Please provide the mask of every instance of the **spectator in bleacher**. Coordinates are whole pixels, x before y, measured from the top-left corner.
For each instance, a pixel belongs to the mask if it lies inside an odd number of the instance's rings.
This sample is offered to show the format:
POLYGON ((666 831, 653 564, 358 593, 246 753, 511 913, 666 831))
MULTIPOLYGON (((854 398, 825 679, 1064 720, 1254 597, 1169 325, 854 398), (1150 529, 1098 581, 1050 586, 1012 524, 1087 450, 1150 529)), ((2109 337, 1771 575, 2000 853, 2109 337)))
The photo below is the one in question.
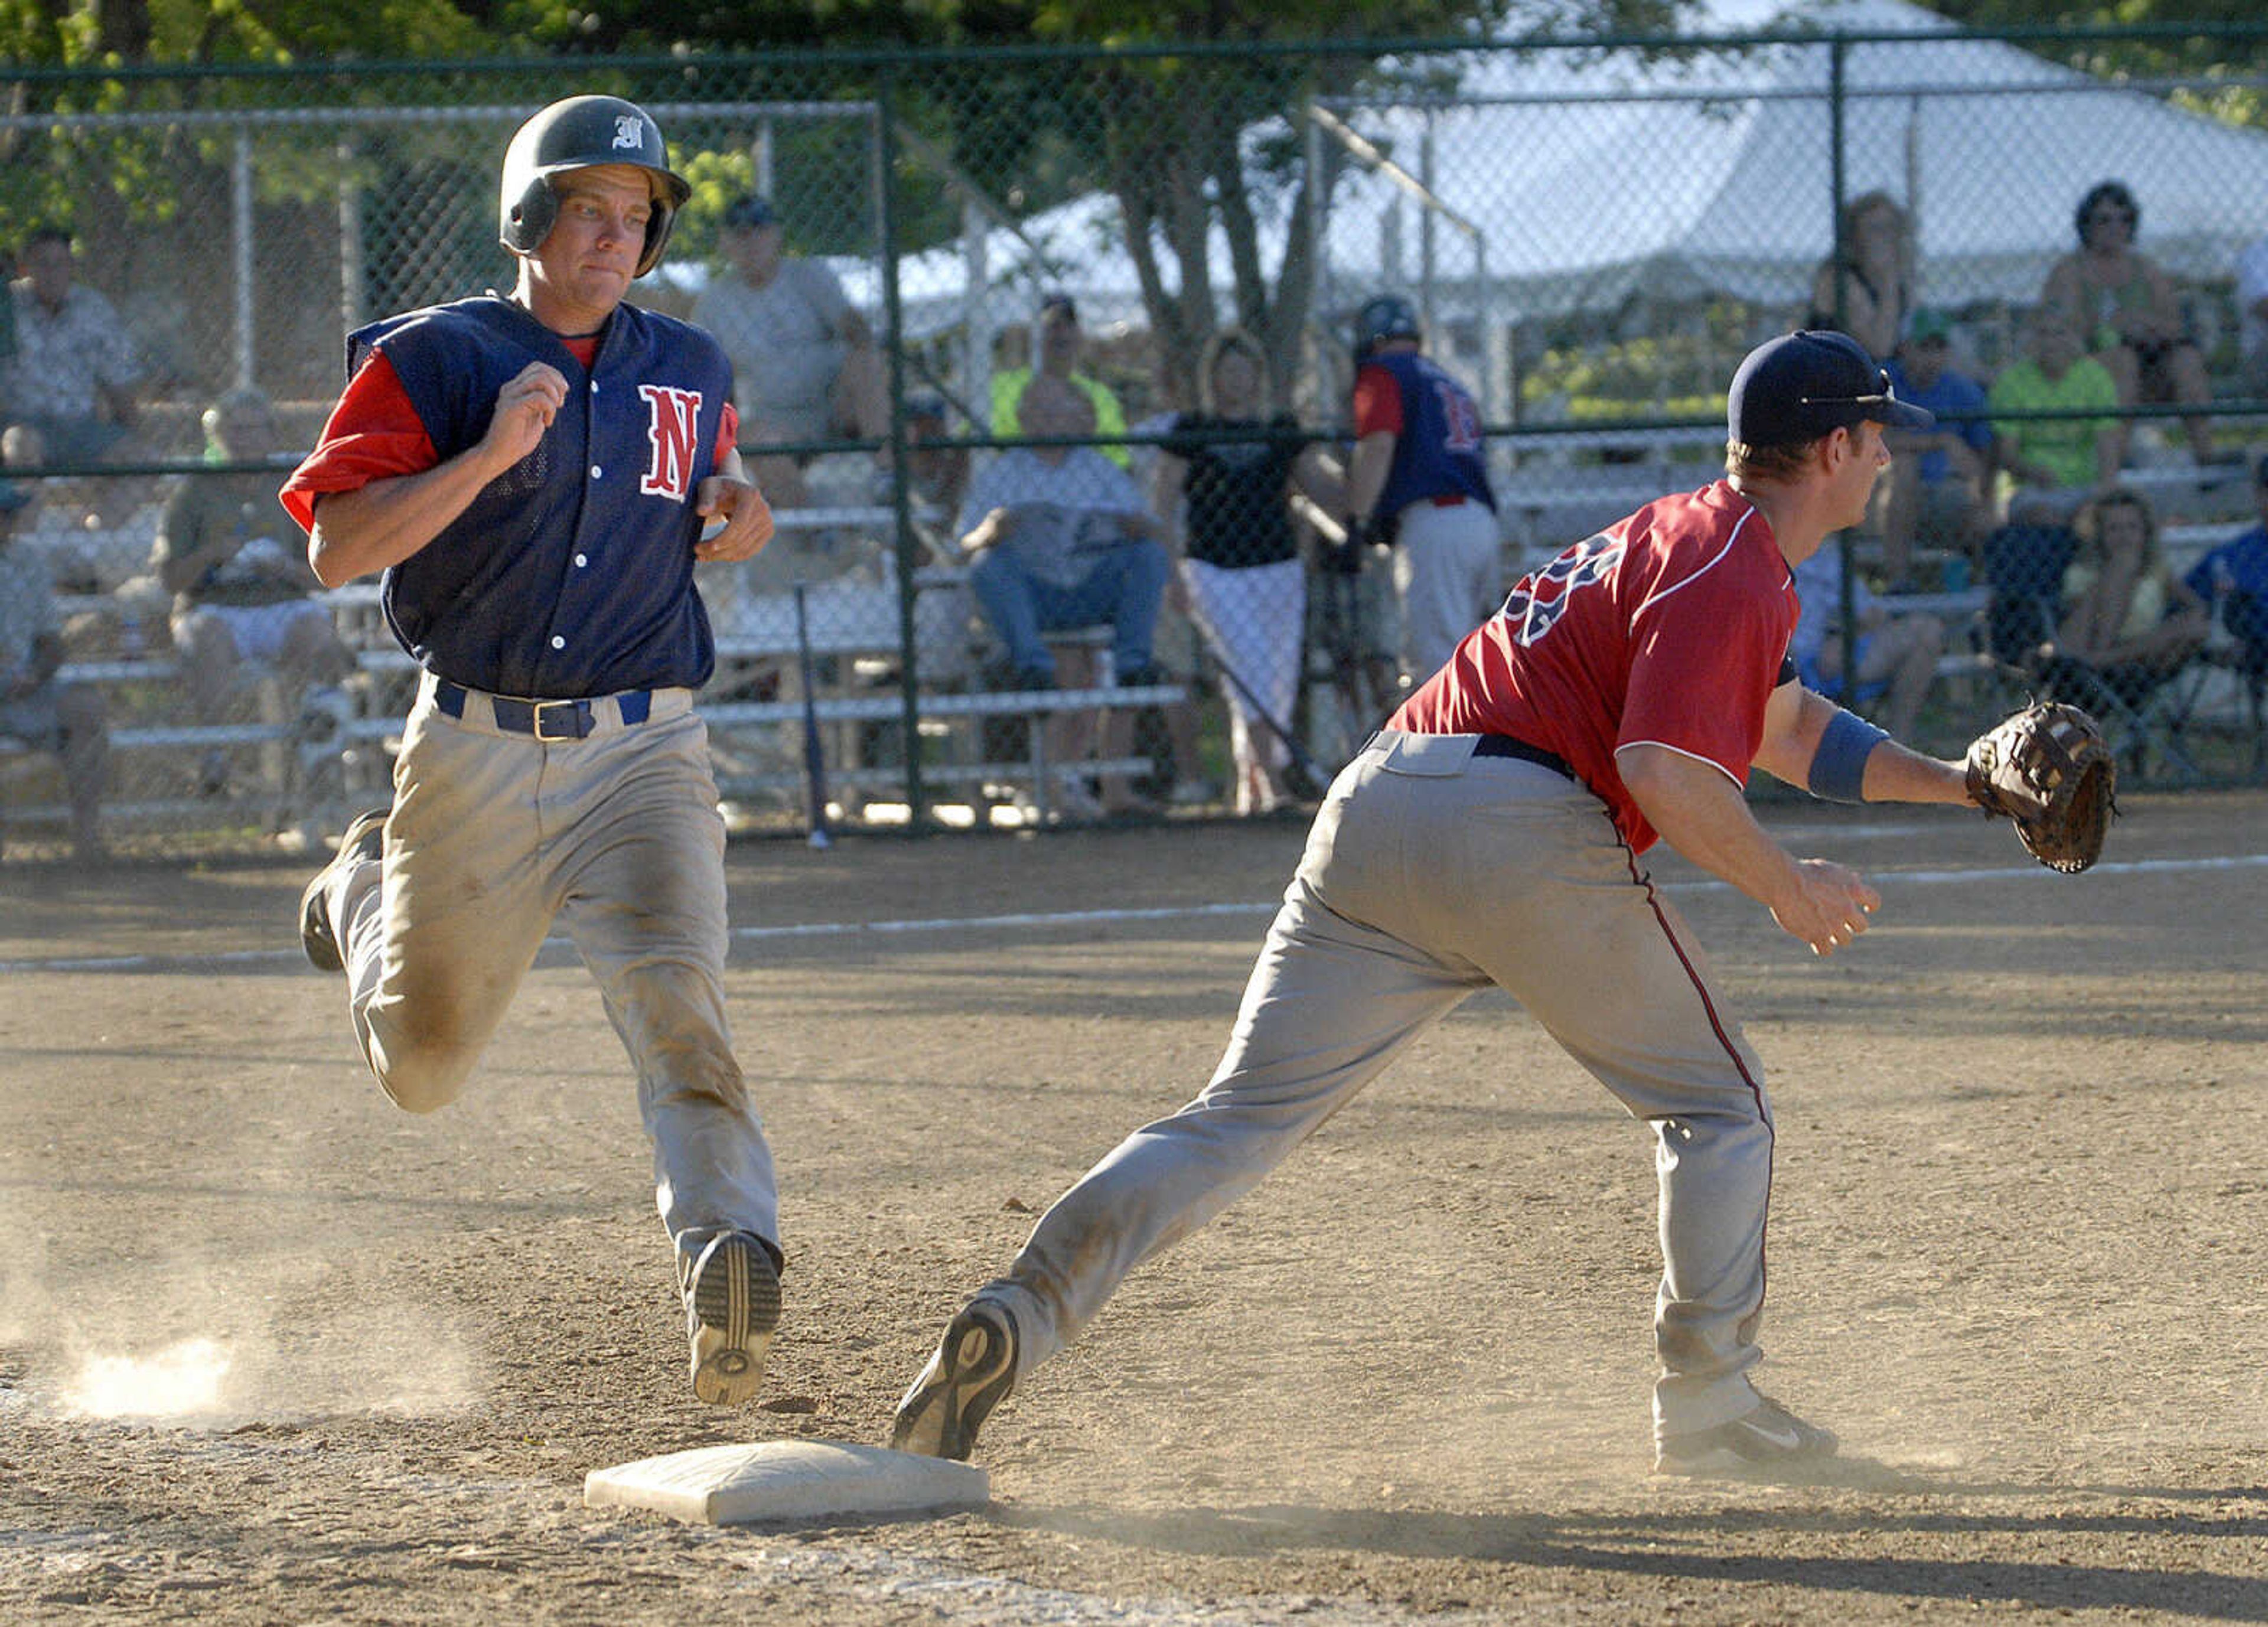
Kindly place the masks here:
POLYGON ((2204 600, 2171 570, 2160 546, 2154 513, 2146 497, 2128 488, 2117 488, 2089 498, 2073 521, 2080 546, 2062 580, 2063 615, 2043 680, 2053 696, 2097 706, 2102 690, 2130 707, 2139 707, 2203 646, 2209 630, 2209 612, 2204 600))
MULTIPOLYGON (((1005 646, 1016 683, 1027 689, 1053 688, 1056 666, 1041 634, 1049 629, 1112 623, 1114 672, 1120 683, 1145 680, 1151 670, 1154 623, 1169 569, 1156 521, 1128 475, 1094 447, 1057 445, 1009 448, 976 476, 964 505, 961 526, 962 548, 976 559, 972 577, 979 600, 1005 646)), ((1028 382, 1018 404, 1019 416, 1035 437, 1074 438, 1095 432, 1086 400, 1065 381, 1042 374, 1028 382)))
POLYGON ((917 524, 927 514, 939 515, 947 525, 956 519, 965 500, 971 474, 968 448, 940 444, 955 438, 945 400, 938 394, 924 393, 908 396, 902 409, 908 449, 909 494, 916 506, 917 524))
MULTIPOLYGON (((1154 631, 1171 566, 1159 538, 1162 529, 1127 473, 1094 447, 1057 445, 1008 448, 975 477, 961 515, 961 546, 974 562, 970 585, 1006 652, 1007 682, 1024 690, 1057 688, 1058 663, 1045 634, 1108 623, 1112 628, 1111 674, 1119 686, 1152 685, 1165 677, 1153 661, 1154 631)), ((1091 404, 1068 380, 1043 373, 1028 381, 1017 406, 1020 420, 1034 437, 1071 438, 1094 433, 1091 404)), ((1079 814, 1116 812, 1131 803, 1123 783, 1107 779, 1098 805, 1074 779, 1064 785, 1066 805, 1079 814)), ((1087 718, 1059 713, 1050 721, 1058 763, 1084 755, 1087 718)), ((1113 712, 1108 752, 1114 757, 1131 732, 1123 713, 1113 712)))
POLYGON ((1983 386, 1951 363, 1951 320, 1941 311, 1926 307, 1914 313, 1905 336, 1886 367, 1898 396, 1931 410, 1938 421, 1928 431, 1887 431, 1885 436, 1896 456, 1889 485, 1882 558, 1883 575, 1894 588, 1909 578, 1913 550, 1918 544, 1972 556, 1987 526, 1984 487, 1992 440, 1992 427, 1984 416, 1988 401, 1983 386))
POLYGON ((1307 603, 1305 566, 1291 520, 1288 497, 1295 486, 1329 513, 1344 508, 1344 476, 1300 431, 1290 413, 1269 413, 1270 378, 1265 355, 1255 337, 1239 328, 1216 334, 1200 366, 1201 411, 1174 415, 1168 421, 1160 481, 1182 518, 1180 579, 1193 619, 1228 675, 1223 685, 1229 717, 1235 810, 1240 815, 1271 813, 1288 797, 1283 777, 1292 755, 1276 727, 1290 728, 1298 695, 1307 603), (1222 436, 1265 431, 1268 439, 1223 439, 1222 436))
POLYGON ((11 545, 16 516, 30 497, 15 483, 0 480, 0 736, 59 756, 66 782, 74 854, 82 863, 99 860, 103 852, 99 833, 99 806, 109 744, 102 696, 91 685, 58 681, 64 652, 60 613, 49 578, 38 561, 11 545))
MULTIPOLYGON (((1086 397, 1092 409, 1093 427, 1086 432, 1106 437, 1123 432, 1127 423, 1123 402, 1108 386, 1078 369, 1086 341, 1074 301, 1067 293, 1053 292, 1042 298, 1035 320, 1034 365, 996 370, 991 379, 991 433, 998 438, 1041 433, 1025 422, 1018 408, 1025 388, 1037 375, 1068 382, 1086 397)), ((1131 469, 1131 451, 1123 442, 1103 445, 1098 449, 1122 468, 1131 469)))
POLYGON ((17 346, 5 368, 9 419, 37 438, 26 462, 82 465, 103 460, 131 431, 138 411, 136 387, 144 376, 140 355, 121 316, 99 291, 77 283, 71 235, 58 226, 40 226, 29 233, 20 254, 23 276, 10 284, 17 346))
POLYGON ((1844 207, 1841 255, 1824 260, 1815 274, 1806 328, 1840 331, 1859 341, 1875 357, 1887 362, 1897 346, 1914 298, 1915 249, 1911 222, 1907 211, 1885 192, 1869 191, 1844 207))
MULTIPOLYGON (((2062 313, 2089 352, 2110 371, 2123 405, 2159 402, 2202 407, 2211 400, 2202 355, 2186 332, 2183 314, 2169 276, 2134 247, 2139 232, 2139 206, 2123 183, 2109 180, 2088 190, 2073 215, 2080 247, 2053 266, 2043 290, 2042 303, 2062 313)), ((2195 460, 2200 467, 2215 460, 2207 417, 2197 413, 2183 419, 2195 460)), ((2132 426, 2123 418, 2117 423, 2116 450, 2119 466, 2125 462, 2132 426)))
POLYGON ((2079 334, 2061 310, 2045 305, 2033 313, 2030 354, 2003 369, 1986 393, 1992 413, 1994 467, 2065 513, 2074 511, 2088 490, 2114 485, 2118 475, 2121 421, 2114 416, 2119 402, 2117 383, 2101 362, 2083 352, 2079 334), (2000 416, 2016 411, 2098 410, 2100 416, 2021 420, 2000 416))
POLYGON ((2268 399, 2268 234, 2264 234, 2242 252, 2236 262, 2235 297, 2240 325, 2240 347, 2243 368, 2243 387, 2248 394, 2257 399, 2268 399))
MULTIPOLYGON (((286 687, 290 715, 305 709, 331 718, 344 714, 346 698, 336 688, 356 668, 356 658, 340 637, 303 548, 295 545, 297 529, 276 497, 277 476, 271 467, 190 477, 166 504, 151 559, 151 569, 173 599, 171 630, 190 697, 202 717, 214 720, 228 716, 246 666, 276 672, 286 687)), ((209 462, 274 466, 282 443, 269 398, 247 387, 223 394, 202 416, 209 462)))
POLYGON ((1792 572, 1801 609, 1788 650, 1806 688, 1876 720, 1900 738, 1911 738, 1944 644, 1944 623, 1926 612, 1893 613, 1890 606, 1854 578, 1849 587, 1859 632, 1855 641, 1855 693, 1846 693, 1844 682, 1847 642, 1843 636, 1843 551, 1838 540, 1832 538, 1792 572))
POLYGON ((2261 457, 2254 468, 2254 497, 2261 522, 2213 548, 2185 574, 2184 582, 2203 600, 2218 605, 2224 629, 2244 644, 2250 666, 2257 671, 2268 655, 2268 456, 2261 457))
MULTIPOLYGON (((884 437, 889 425, 882 362, 872 327, 849 301, 833 271, 814 260, 785 254, 784 225, 767 199, 750 195, 733 202, 724 215, 719 241, 726 261, 696 300, 690 320, 712 332, 733 364, 743 443, 748 446, 884 437)), ((804 472, 811 454, 756 456, 751 466, 760 485, 775 507, 804 507, 809 499, 804 472)))

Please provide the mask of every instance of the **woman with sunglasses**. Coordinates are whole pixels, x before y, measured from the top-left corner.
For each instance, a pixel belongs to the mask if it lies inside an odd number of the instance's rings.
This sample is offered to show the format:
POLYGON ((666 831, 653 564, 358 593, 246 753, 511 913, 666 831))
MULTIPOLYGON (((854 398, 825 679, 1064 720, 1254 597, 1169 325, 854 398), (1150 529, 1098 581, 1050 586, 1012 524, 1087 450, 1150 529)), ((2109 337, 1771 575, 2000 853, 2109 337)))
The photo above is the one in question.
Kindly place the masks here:
MULTIPOLYGON (((2124 183, 2108 180, 2088 190, 2073 215, 2080 247, 2055 264, 2043 290, 2043 303, 2063 313, 2117 382, 2122 404, 2130 406, 2146 401, 2201 407, 2209 401, 2210 391, 2201 355, 2189 337, 2172 281, 2162 269, 2136 249, 2139 206, 2124 183)), ((2196 461, 2201 465, 2216 460, 2208 420, 2199 413, 2182 419, 2196 461)), ((2117 436, 2119 461, 2124 465, 2132 423, 2122 421, 2117 436)))

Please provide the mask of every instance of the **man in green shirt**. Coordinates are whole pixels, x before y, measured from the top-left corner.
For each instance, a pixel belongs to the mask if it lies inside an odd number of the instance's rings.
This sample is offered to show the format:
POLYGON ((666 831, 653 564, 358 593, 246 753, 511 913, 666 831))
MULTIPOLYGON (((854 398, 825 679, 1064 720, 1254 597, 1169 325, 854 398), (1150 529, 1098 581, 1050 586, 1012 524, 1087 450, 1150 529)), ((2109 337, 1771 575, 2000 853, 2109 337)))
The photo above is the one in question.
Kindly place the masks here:
MULTIPOLYGON (((1042 298, 1035 321, 1034 350, 1037 372, 1066 380, 1093 401, 1098 436, 1123 432, 1126 425, 1123 406, 1115 393, 1100 380, 1076 370, 1084 338, 1075 306, 1070 296, 1057 291, 1042 298)), ((1019 416, 1019 402, 1035 374, 1033 367, 997 371, 991 379, 990 433, 1003 438, 1026 433, 1019 416)), ((1099 445, 1096 449, 1123 468, 1130 468, 1130 449, 1123 443, 1099 445)))

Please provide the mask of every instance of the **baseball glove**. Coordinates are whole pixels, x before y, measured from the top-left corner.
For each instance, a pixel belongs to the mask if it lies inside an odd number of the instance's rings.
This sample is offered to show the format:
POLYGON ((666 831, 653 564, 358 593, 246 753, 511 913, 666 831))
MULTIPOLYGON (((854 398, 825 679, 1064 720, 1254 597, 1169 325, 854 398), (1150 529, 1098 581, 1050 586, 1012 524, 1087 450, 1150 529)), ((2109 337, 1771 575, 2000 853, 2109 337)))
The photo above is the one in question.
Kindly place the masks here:
POLYGON ((1972 741, 1965 759, 1967 793, 1987 814, 2011 818, 2024 848, 2043 865, 2066 873, 2081 872, 2098 859, 2115 807, 2116 764, 2102 731, 2088 713, 2067 703, 2034 702, 1972 741))

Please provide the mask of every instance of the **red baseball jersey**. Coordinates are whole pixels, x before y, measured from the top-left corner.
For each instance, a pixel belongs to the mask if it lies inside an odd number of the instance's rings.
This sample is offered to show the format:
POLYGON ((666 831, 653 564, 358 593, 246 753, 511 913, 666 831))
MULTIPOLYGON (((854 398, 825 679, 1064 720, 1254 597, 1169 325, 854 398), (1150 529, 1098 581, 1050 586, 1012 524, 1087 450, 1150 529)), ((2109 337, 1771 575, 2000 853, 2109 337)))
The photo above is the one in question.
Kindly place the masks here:
POLYGON ((1631 744, 1654 744, 1711 763, 1741 786, 1762 741, 1766 703, 1779 681, 1800 607, 1789 570, 1764 516, 1726 481, 1662 499, 1562 553, 1517 584, 1498 613, 1466 637, 1449 662, 1397 710, 1389 725, 1412 733, 1501 733, 1557 753, 1607 805, 1631 849, 1643 852, 1657 837, 1622 782, 1616 754, 1631 744))

